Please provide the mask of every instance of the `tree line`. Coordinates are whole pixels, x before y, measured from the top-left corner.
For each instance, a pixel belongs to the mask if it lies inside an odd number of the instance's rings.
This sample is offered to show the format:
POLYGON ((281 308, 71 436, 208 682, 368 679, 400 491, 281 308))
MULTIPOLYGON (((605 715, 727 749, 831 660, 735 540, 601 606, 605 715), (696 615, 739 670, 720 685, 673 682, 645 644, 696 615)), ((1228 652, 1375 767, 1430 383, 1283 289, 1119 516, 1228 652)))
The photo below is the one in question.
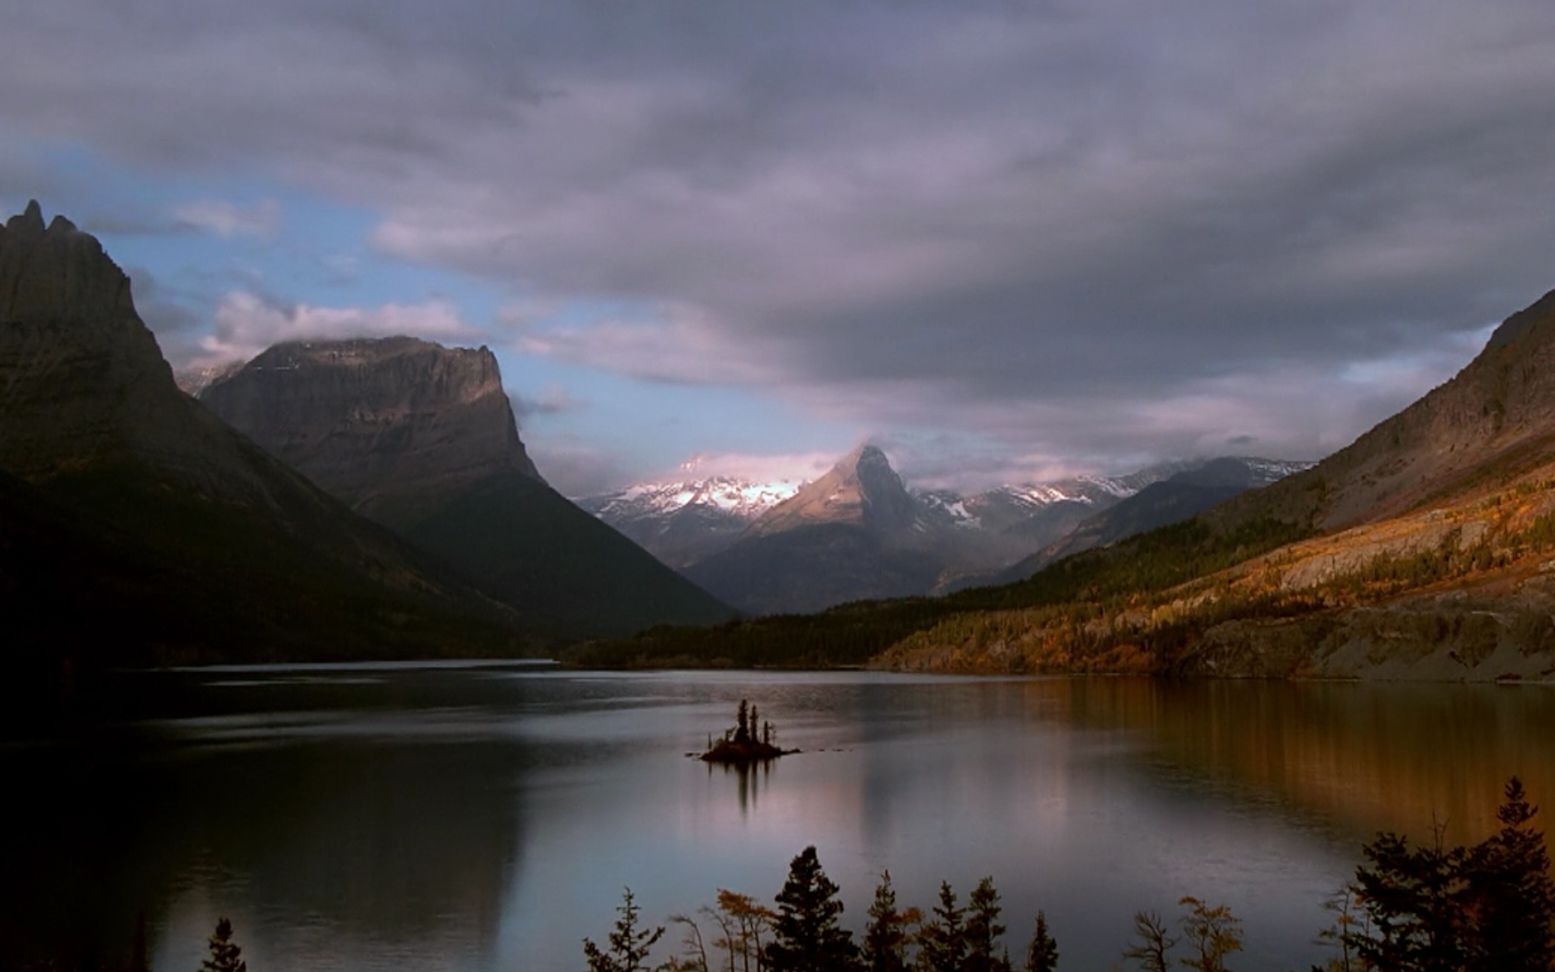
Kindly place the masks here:
MULTIPOLYGON (((1062 952, 1043 911, 1038 911, 1018 956, 1009 954, 1000 896, 991 878, 982 878, 963 905, 953 887, 944 881, 929 912, 900 905, 888 871, 880 876, 859 941, 841 922, 845 906, 812 845, 794 858, 772 907, 751 896, 720 889, 716 903, 690 915, 670 915, 669 924, 681 932, 671 957, 654 961, 669 927, 645 925, 634 895, 628 888, 603 946, 585 938, 582 955, 590 972, 1057 972, 1062 952)), ((1439 825, 1421 845, 1388 831, 1364 845, 1354 878, 1324 904, 1334 920, 1315 937, 1334 954, 1310 972, 1552 972, 1555 968, 1555 886, 1544 834, 1532 824, 1538 813, 1516 776, 1504 786, 1496 831, 1477 844, 1449 846, 1439 825)), ((1184 968, 1201 972, 1231 972, 1228 963, 1245 946, 1241 923, 1228 906, 1185 895, 1175 924, 1153 911, 1138 912, 1119 958, 1141 972, 1184 968)), ((218 921, 199 972, 248 972, 230 920, 218 921)), ((128 962, 93 969, 151 972, 142 921, 128 962)), ((31 972, 60 969, 49 963, 25 967, 31 972)))
MULTIPOLYGON (((661 963, 650 960, 669 927, 645 925, 629 888, 604 947, 587 938, 582 948, 588 972, 1017 972, 1056 972, 1061 952, 1043 911, 1038 911, 1022 951, 1013 959, 1006 944, 1000 896, 991 878, 983 877, 962 906, 952 885, 943 881, 931 911, 900 906, 888 871, 880 876, 860 940, 840 924, 845 906, 811 846, 794 858, 772 908, 749 896, 720 889, 716 905, 668 919, 681 933, 679 947, 661 963)), ((1325 904, 1334 921, 1315 938, 1334 954, 1310 972, 1550 972, 1555 969, 1555 886, 1543 833, 1531 824, 1538 811, 1515 776, 1504 787, 1497 831, 1473 846, 1447 846, 1439 826, 1426 844, 1414 845, 1402 835, 1385 831, 1365 846, 1353 879, 1325 904)), ((1205 972, 1229 972, 1228 961, 1245 947, 1241 923, 1228 906, 1185 895, 1179 920, 1173 924, 1154 911, 1138 912, 1120 958, 1142 972, 1183 968, 1205 972)))

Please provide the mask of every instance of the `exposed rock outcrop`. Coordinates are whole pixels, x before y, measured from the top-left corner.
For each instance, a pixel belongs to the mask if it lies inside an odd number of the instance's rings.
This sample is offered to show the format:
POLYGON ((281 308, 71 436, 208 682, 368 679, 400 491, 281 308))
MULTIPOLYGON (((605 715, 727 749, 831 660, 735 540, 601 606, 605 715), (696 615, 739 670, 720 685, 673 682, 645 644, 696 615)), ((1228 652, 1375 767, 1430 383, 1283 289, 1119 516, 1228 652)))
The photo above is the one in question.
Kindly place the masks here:
POLYGON ((551 489, 539 475, 522 445, 494 355, 489 350, 450 348, 408 337, 280 344, 205 388, 200 399, 227 421, 341 499, 452 565, 487 593, 518 610, 529 623, 560 638, 625 634, 660 623, 708 623, 728 619, 733 613, 702 590, 551 489))
POLYGON ((142 454, 182 464, 203 445, 165 430, 187 419, 187 405, 172 387, 171 373, 152 336, 134 310, 129 279, 105 254, 97 241, 60 216, 45 228, 39 205, 33 201, 23 214, 11 217, 0 231, 0 426, 0 464, 22 476, 41 477, 91 461, 142 454))
POLYGON ((913 527, 916 510, 913 499, 884 453, 876 446, 866 444, 857 448, 841 459, 824 475, 799 489, 793 496, 769 511, 750 527, 750 536, 772 535, 819 524, 847 524, 862 527, 878 534, 896 533, 913 527))
POLYGON ((495 356, 487 349, 448 348, 407 336, 386 339, 287 343, 270 348, 238 370, 217 377, 201 392, 201 400, 221 417, 362 513, 389 521, 401 519, 401 507, 417 507, 446 498, 489 476, 510 473, 541 480, 519 437, 495 356))

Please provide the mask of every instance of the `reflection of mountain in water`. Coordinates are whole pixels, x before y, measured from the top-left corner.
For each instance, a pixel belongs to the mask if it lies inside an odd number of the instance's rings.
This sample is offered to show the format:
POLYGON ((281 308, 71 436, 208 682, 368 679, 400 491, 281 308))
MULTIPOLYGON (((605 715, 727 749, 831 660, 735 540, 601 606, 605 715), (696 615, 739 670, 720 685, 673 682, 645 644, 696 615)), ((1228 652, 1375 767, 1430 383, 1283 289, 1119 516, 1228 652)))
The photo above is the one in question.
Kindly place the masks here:
POLYGON ((48 876, 42 884, 28 886, 23 901, 0 910, 0 941, 23 942, 71 961, 126 951, 138 909, 147 911, 156 968, 194 968, 216 916, 231 916, 254 967, 328 966, 331 955, 349 965, 388 967, 401 945, 442 941, 484 951, 495 946, 508 870, 519 856, 517 807, 511 796, 518 764, 511 743, 448 746, 355 740, 257 748, 241 745, 169 754, 130 771, 111 764, 57 766, 36 759, 15 792, 30 794, 0 840, 0 855, 17 874, 48 876))
POLYGON ((1434 818, 1446 823, 1450 841, 1477 840, 1496 825, 1494 815, 1502 786, 1510 775, 1521 774, 1535 803, 1555 811, 1555 698, 1538 688, 1225 681, 1167 682, 1121 679, 1031 682, 1030 692, 1062 696, 1075 723, 1147 730, 1163 755, 1182 768, 1219 780, 1270 789, 1293 804, 1313 811, 1365 838, 1381 828, 1426 834, 1434 818))

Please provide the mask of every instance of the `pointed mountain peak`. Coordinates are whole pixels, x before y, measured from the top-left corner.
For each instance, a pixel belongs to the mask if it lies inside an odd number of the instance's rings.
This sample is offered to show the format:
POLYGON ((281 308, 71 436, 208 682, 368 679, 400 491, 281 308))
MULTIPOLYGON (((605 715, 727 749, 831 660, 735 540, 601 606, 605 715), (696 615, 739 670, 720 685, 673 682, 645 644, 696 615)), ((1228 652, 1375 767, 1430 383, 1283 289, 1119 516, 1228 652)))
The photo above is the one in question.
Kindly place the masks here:
POLYGON ((135 317, 128 279, 92 235, 78 231, 72 222, 60 215, 46 229, 40 205, 32 200, 22 214, 11 217, 0 240, 0 321, 56 321, 108 325, 135 317))
POLYGON ((41 207, 37 200, 33 199, 29 201, 23 213, 11 216, 4 225, 7 231, 27 236, 41 235, 45 229, 41 207))
POLYGON ((894 532, 911 526, 915 516, 914 502, 884 452, 875 445, 866 443, 857 447, 841 458, 827 474, 801 488, 789 499, 770 510, 752 529, 757 533, 773 533, 821 523, 851 523, 884 532, 894 532))
POLYGON ((832 469, 836 471, 851 476, 861 469, 870 468, 891 469, 890 461, 884 452, 876 445, 866 442, 856 447, 839 459, 832 469))

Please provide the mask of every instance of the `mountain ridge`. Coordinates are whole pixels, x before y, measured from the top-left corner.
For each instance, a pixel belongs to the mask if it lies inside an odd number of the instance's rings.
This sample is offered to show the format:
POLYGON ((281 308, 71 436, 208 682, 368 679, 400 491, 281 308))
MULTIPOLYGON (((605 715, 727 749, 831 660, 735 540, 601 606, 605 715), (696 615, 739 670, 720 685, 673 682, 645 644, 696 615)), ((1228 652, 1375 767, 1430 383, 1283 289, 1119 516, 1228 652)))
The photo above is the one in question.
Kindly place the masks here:
POLYGON ((36 201, 0 229, 0 463, 7 520, 26 523, 0 543, 0 586, 27 591, 7 618, 22 655, 41 667, 186 661, 435 656, 457 643, 466 654, 517 653, 533 647, 518 634, 509 613, 382 528, 359 518, 179 391, 153 336, 135 311, 129 280, 94 239, 60 216, 45 227, 36 201))
POLYGON ((728 619, 730 610, 617 532, 572 504, 547 484, 527 456, 495 356, 487 349, 450 348, 413 338, 393 337, 285 343, 266 350, 241 368, 210 383, 200 400, 224 419, 359 512, 392 529, 442 559, 491 596, 510 606, 546 634, 563 638, 620 635, 660 623, 706 623, 728 619))

